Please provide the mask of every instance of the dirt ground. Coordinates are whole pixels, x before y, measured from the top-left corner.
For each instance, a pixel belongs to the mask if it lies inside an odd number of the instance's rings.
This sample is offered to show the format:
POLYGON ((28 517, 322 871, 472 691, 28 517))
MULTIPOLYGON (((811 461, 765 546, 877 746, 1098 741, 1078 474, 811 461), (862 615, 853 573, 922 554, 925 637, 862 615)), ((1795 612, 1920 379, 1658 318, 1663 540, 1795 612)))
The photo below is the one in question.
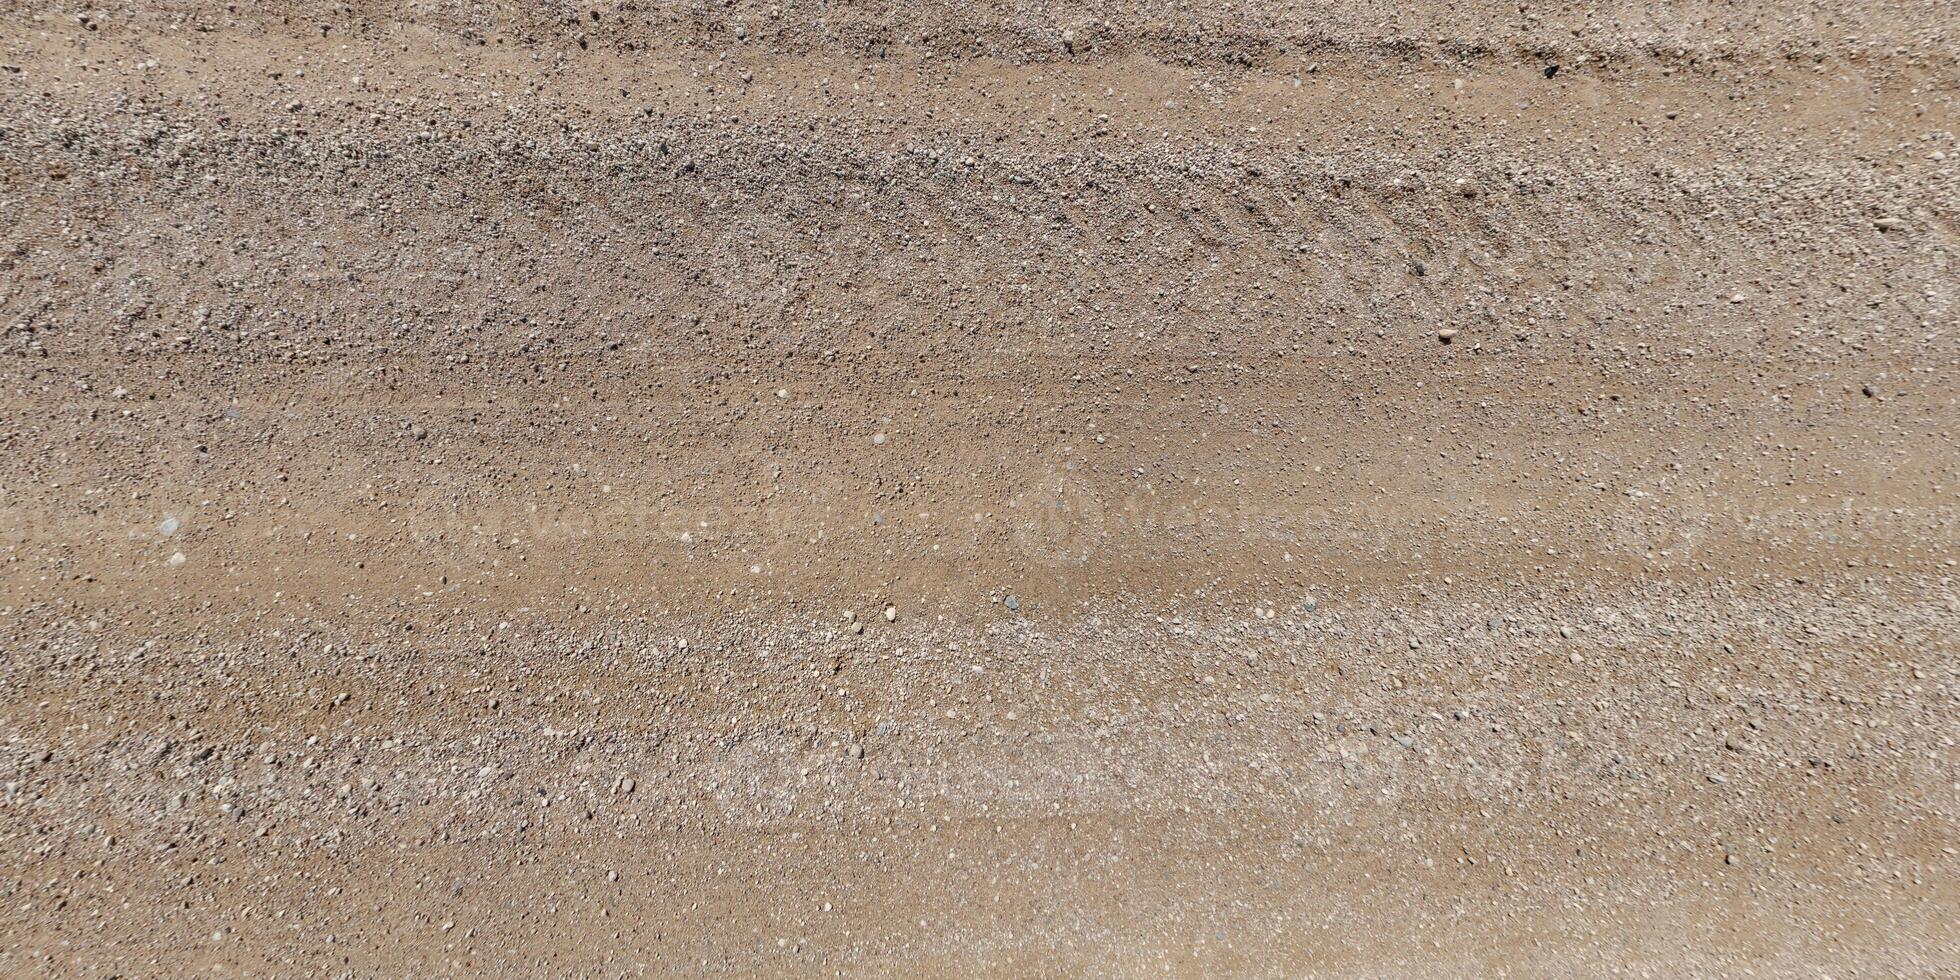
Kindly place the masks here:
POLYGON ((0 975, 11 977, 1011 977, 1960 976, 1960 104, 1960 10, 1941 0, 1611 4, 720 2, 0 2, 0 975))

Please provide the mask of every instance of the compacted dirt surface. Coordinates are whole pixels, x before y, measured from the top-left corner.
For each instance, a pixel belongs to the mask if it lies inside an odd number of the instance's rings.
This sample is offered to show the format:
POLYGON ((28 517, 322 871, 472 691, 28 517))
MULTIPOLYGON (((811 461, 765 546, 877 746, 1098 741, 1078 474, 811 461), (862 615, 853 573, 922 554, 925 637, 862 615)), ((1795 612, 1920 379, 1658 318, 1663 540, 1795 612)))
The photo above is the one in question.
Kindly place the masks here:
POLYGON ((735 2, 7 2, 0 10, 0 967, 4 977, 1224 976, 1952 976, 1960 974, 1960 54, 1960 12, 1943 0, 1802 0, 1788 4, 735 2))

